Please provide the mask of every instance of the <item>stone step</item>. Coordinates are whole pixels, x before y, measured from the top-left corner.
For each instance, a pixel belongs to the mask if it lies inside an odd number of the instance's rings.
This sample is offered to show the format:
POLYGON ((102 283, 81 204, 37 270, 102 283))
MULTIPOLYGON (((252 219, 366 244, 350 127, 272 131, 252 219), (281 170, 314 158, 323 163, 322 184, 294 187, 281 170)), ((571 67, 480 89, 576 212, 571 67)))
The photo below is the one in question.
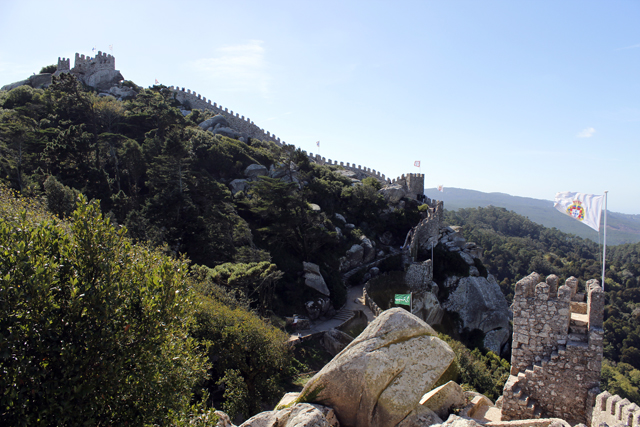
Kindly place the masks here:
POLYGON ((579 326, 571 324, 569 328, 569 333, 580 334, 586 335, 588 331, 588 327, 586 326, 579 326))
POLYGON ((578 342, 587 343, 588 341, 588 336, 585 334, 573 333, 569 333, 568 338, 569 342, 578 342))
POLYGON ((522 407, 526 407, 528 404, 530 400, 529 396, 525 394, 522 394, 518 399, 517 404, 522 407))
POLYGON ((354 312, 352 310, 344 309, 339 310, 333 318, 333 319, 342 320, 346 321, 354 316, 354 312))
POLYGON ((542 409, 540 407, 536 407, 533 414, 533 418, 538 419, 540 419, 542 416, 542 409))
POLYGON ((516 386, 512 389, 513 397, 516 398, 520 398, 523 393, 522 389, 520 387, 516 386))
POLYGON ((588 314, 571 313, 570 321, 570 325, 583 326, 588 326, 588 314))
POLYGON ((588 347, 588 343, 586 342, 580 341, 576 341, 570 340, 569 342, 568 340, 567 346, 578 347, 585 349, 589 348, 588 347))

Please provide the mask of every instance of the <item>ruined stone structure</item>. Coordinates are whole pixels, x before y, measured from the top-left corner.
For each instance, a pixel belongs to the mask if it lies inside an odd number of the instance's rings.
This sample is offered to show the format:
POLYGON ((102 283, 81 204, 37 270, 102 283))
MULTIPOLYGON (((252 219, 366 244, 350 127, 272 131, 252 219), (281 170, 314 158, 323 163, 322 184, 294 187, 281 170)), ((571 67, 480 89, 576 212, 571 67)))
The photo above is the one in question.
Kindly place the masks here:
POLYGON ((54 74, 56 77, 62 73, 83 74, 87 74, 99 71, 115 71, 115 57, 109 54, 99 51, 95 57, 89 57, 82 54, 76 53, 75 58, 74 67, 70 68, 70 58, 58 58, 57 70, 54 74))
POLYGON ((120 72, 115 69, 115 57, 111 55, 99 51, 95 57, 90 57, 76 53, 75 58, 74 67, 70 68, 70 58, 58 58, 57 71, 52 75, 57 76, 63 73, 70 73, 74 75, 85 84, 101 91, 109 90, 113 86, 118 84, 124 79, 120 72))
POLYGON ((432 201, 428 198, 425 202, 429 205, 429 209, 425 218, 412 230, 412 234, 408 237, 409 241, 405 243, 405 247, 409 247, 409 253, 412 258, 416 260, 419 249, 430 250, 436 246, 440 238, 443 215, 443 201, 432 201))
POLYGON ((606 391, 599 394, 596 398, 596 403, 593 409, 591 424, 592 427, 597 427, 603 424, 603 423, 611 427, 623 425, 625 426, 640 427, 640 407, 634 403, 632 403, 627 399, 623 399, 617 395, 612 395, 606 391))
POLYGON ((591 414, 599 388, 601 366, 603 351, 603 328, 604 294, 598 280, 590 280, 586 285, 587 296, 576 293, 578 280, 572 277, 566 280, 565 285, 558 287, 558 278, 552 274, 543 283, 536 272, 516 283, 513 305, 513 335, 511 371, 503 391, 502 420, 558 417, 573 423, 588 423, 591 419, 591 414))

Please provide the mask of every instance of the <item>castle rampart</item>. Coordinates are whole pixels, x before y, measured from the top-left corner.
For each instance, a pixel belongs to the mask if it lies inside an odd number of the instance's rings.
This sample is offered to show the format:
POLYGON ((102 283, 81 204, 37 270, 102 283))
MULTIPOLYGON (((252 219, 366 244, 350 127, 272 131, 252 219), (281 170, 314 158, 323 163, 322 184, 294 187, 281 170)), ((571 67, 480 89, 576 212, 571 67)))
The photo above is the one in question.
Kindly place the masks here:
POLYGON ((70 70, 70 59, 68 58, 62 58, 58 57, 57 71, 57 75, 58 74, 62 72, 69 72, 70 70))
POLYGON ((603 350, 603 334, 602 323, 604 308, 604 294, 597 279, 587 282, 587 302, 582 302, 586 307, 586 314, 571 311, 572 301, 579 303, 580 294, 576 294, 577 279, 571 277, 558 289, 558 278, 552 274, 543 283, 536 272, 516 283, 513 305, 513 333, 512 356, 510 377, 504 386, 502 420, 548 417, 555 417, 577 422, 588 423, 598 390, 603 350))
POLYGON ((635 427, 640 427, 640 407, 634 403, 632 403, 627 399, 623 399, 617 395, 612 395, 605 391, 596 396, 596 400, 591 419, 591 426, 596 427, 605 424, 612 427, 621 425, 635 427))
POLYGON ((439 201, 434 204, 428 199, 427 202, 429 209, 425 218, 421 220, 417 226, 409 233, 413 233, 408 236, 403 246, 409 248, 409 254, 413 259, 417 259, 419 249, 427 251, 430 250, 437 245, 440 235, 440 230, 442 226, 443 216, 443 202, 439 201))
POLYGON ((115 70, 115 57, 111 55, 99 51, 95 57, 86 57, 82 54, 76 53, 74 67, 70 72, 79 73, 85 73, 90 71, 92 72, 104 70, 111 71, 115 70))
MULTIPOLYGON (((174 90, 175 99, 193 108, 212 111, 213 113, 224 115, 230 125, 239 132, 247 135, 248 137, 263 140, 268 140, 273 142, 280 146, 286 145, 286 142, 281 140, 275 135, 258 127, 250 119, 233 112, 189 89, 171 86, 168 89, 174 90)), ((417 174, 413 173, 402 176, 392 180, 374 169, 354 164, 335 161, 322 157, 318 154, 309 153, 303 151, 311 160, 319 164, 338 165, 345 169, 364 174, 378 180, 384 185, 394 183, 405 186, 408 190, 407 196, 415 199, 419 195, 424 194, 424 174, 417 174)))

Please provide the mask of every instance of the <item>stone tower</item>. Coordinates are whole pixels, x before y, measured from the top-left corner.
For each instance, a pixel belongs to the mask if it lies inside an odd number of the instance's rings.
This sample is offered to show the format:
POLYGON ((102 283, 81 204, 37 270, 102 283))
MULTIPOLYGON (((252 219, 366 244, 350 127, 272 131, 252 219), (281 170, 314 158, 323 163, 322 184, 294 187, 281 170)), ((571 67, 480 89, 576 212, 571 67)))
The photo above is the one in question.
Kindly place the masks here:
POLYGON ((571 277, 558 289, 558 277, 552 274, 543 283, 536 272, 516 283, 513 305, 513 335, 511 371, 503 391, 502 420, 558 417, 574 423, 589 423, 596 396, 600 393, 599 386, 601 365, 603 354, 603 327, 604 293, 597 280, 587 281, 586 295, 576 293, 578 279, 571 277))

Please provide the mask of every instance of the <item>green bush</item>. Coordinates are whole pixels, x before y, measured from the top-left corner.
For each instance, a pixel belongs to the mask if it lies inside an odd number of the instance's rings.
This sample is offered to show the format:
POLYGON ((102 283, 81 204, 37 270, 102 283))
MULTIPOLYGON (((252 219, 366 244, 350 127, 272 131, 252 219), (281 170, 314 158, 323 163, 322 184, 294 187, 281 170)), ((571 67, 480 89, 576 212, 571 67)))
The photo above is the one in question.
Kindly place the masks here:
POLYGON ((217 385, 224 385, 224 398, 223 409, 233 418, 238 412, 248 417, 260 411, 262 403, 275 403, 281 395, 281 383, 289 373, 292 360, 287 342, 288 335, 272 326, 254 314, 242 308, 233 309, 217 301, 205 297, 196 314, 196 322, 193 327, 192 335, 201 341, 209 341, 214 344, 209 347, 208 354, 212 363, 211 380, 206 384, 212 393, 217 389, 217 385))
MULTIPOLYGON (((483 394, 491 399, 495 400, 501 395, 505 383, 509 376, 510 366, 508 362, 490 351, 483 354, 479 349, 470 350, 460 342, 455 340, 444 334, 439 334, 439 338, 445 341, 452 349, 456 355, 455 362, 457 366, 457 382, 465 388, 474 390, 483 394)), ((455 370, 449 369, 447 372, 451 374, 455 374, 455 370)))
POLYGON ((52 64, 50 65, 49 65, 42 67, 39 73, 41 74, 48 73, 52 74, 56 72, 57 70, 57 65, 53 64, 52 64))
POLYGON ((97 203, 81 199, 69 223, 62 223, 33 203, 13 199, 0 187, 0 397, 0 424, 16 426, 37 425, 119 425, 166 424, 170 412, 179 413, 188 407, 192 390, 197 381, 205 377, 206 368, 185 328, 189 324, 192 302, 187 291, 186 262, 174 260, 130 243, 123 228, 116 230, 101 214, 97 203))

